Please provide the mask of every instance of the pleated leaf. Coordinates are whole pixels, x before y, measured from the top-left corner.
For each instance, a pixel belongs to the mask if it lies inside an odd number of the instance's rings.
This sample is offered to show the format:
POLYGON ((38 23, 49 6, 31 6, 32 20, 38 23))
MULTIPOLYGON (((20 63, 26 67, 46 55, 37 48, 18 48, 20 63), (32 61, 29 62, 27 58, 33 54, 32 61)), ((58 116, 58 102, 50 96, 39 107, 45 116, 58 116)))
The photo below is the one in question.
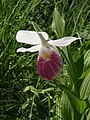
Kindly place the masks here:
POLYGON ((64 94, 63 92, 61 100, 61 111, 62 117, 64 120, 68 120, 66 119, 71 120, 72 120, 73 114, 73 112, 71 108, 70 102, 65 92, 64 94), (71 111, 72 111, 72 112, 71 113, 71 111))
POLYGON ((87 107, 87 103, 83 100, 81 100, 75 96, 72 92, 68 91, 66 91, 68 97, 71 104, 72 108, 82 114, 85 110, 87 107))
POLYGON ((84 58, 84 62, 85 68, 86 68, 90 67, 90 50, 88 50, 85 55, 84 58))
POLYGON ((53 14, 52 28, 55 32, 58 38, 59 37, 63 37, 64 33, 65 26, 65 22, 63 18, 60 14, 58 10, 56 9, 58 8, 55 8, 53 14))
POLYGON ((90 95, 90 70, 87 75, 83 81, 80 88, 80 95, 81 99, 85 99, 89 97, 90 95))

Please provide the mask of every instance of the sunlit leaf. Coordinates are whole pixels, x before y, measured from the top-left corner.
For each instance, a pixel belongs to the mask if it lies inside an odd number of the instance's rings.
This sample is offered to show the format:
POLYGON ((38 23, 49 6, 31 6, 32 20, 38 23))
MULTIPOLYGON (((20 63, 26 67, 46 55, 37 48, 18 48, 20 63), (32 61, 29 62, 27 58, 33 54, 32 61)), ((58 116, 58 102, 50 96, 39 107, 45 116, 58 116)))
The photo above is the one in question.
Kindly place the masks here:
POLYGON ((85 99, 89 97, 90 95, 90 70, 87 75, 83 81, 80 88, 80 95, 81 99, 85 99))
POLYGON ((65 25, 65 21, 61 15, 60 14, 57 8, 55 8, 53 14, 52 28, 55 32, 57 36, 58 37, 62 37, 64 34, 65 25))
POLYGON ((56 101, 56 112, 55 110, 56 114, 55 118, 58 120, 60 119, 61 115, 61 109, 60 100, 60 96, 56 95, 55 97, 56 99, 55 103, 56 101))
POLYGON ((39 93, 45 94, 43 93, 47 92, 52 91, 54 90, 53 86, 52 88, 42 89, 39 93))
POLYGON ((84 62, 85 68, 86 68, 90 67, 90 50, 88 50, 85 55, 84 58, 84 62))
POLYGON ((28 100, 22 105, 22 109, 25 109, 29 104, 29 100, 28 100))
POLYGON ((87 116, 87 120, 90 120, 90 110, 87 116))
POLYGON ((24 88, 23 92, 31 91, 33 93, 37 96, 38 96, 38 92, 37 89, 32 86, 28 86, 24 88))
POLYGON ((42 31, 38 25, 34 22, 32 22, 32 24, 35 30, 39 32, 43 32, 42 31))

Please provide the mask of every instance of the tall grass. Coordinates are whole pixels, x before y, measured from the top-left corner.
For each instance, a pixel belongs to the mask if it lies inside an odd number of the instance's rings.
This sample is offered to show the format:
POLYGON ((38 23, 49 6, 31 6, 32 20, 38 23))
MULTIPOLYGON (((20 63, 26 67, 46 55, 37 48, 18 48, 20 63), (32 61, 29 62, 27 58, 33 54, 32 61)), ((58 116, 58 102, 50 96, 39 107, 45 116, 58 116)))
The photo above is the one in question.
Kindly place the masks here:
POLYGON ((1 0, 0 3, 0 120, 61 120, 90 120, 90 86, 89 88, 90 80, 90 17, 89 19, 90 11, 90 4, 89 0, 82 0, 78 1, 70 0, 71 1, 65 0, 60 1, 58 0, 17 0, 11 1, 13 0, 1 0), (45 81, 41 78, 37 72, 37 59, 38 53, 16 53, 16 49, 22 46, 29 47, 29 45, 23 44, 18 44, 16 41, 16 35, 17 31, 21 29, 28 30, 34 30, 32 23, 33 20, 42 30, 42 31, 46 31, 51 39, 59 38, 63 36, 72 36, 81 37, 81 40, 71 44, 70 46, 62 49, 62 50, 58 48, 63 59, 63 66, 62 73, 58 76, 56 80, 52 81, 45 81), (53 19, 56 14, 54 10, 55 6, 60 16, 60 20, 53 19), (51 26, 53 22, 58 25, 60 29, 58 31, 51 26), (61 19, 65 20, 64 30, 62 30, 61 25, 61 19), (62 31, 63 34, 59 33, 62 31))

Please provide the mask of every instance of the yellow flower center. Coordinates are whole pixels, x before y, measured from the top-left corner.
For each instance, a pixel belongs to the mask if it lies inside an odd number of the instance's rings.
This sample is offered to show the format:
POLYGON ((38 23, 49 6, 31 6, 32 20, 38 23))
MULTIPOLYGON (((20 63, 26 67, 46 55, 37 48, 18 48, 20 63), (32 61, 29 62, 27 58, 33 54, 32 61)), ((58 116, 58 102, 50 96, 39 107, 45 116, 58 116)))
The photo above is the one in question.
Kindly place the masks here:
POLYGON ((39 56, 40 56, 45 59, 51 59, 51 55, 53 51, 56 51, 57 53, 57 49, 53 46, 49 44, 46 42, 46 43, 41 45, 41 48, 39 52, 39 56))

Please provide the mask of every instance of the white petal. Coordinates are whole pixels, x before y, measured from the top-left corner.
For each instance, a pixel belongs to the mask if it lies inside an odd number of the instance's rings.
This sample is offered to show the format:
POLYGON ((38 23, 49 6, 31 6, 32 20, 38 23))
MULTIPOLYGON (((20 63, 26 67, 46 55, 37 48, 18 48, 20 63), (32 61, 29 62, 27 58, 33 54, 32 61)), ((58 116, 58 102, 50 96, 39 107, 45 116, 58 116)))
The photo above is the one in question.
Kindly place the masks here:
POLYGON ((40 47, 40 45, 35 45, 37 46, 34 46, 30 48, 22 48, 24 47, 17 49, 17 52, 34 52, 39 51, 40 47))
POLYGON ((55 46, 59 46, 62 47, 67 46, 72 43, 72 42, 82 38, 78 37, 80 38, 72 37, 66 37, 56 40, 51 40, 47 42, 55 46))
MULTIPOLYGON (((37 32, 33 31, 29 31, 21 30, 17 32, 16 39, 18 42, 29 44, 33 45, 38 44, 42 41, 41 40, 38 34, 37 33, 37 32)), ((38 32, 38 33, 42 34, 43 38, 46 40, 48 40, 48 34, 45 32, 38 32)))

